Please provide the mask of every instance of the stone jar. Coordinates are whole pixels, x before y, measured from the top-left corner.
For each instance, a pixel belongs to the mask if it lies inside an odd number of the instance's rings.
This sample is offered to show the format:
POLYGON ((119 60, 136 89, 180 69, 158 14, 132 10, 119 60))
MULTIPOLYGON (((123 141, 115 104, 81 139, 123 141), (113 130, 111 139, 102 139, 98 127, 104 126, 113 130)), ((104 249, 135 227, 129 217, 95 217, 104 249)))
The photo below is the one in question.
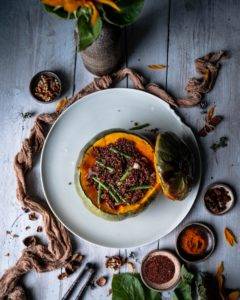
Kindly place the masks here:
POLYGON ((104 23, 103 26, 102 31, 98 39, 91 45, 86 49, 80 52, 85 66, 88 71, 95 75, 100 76, 110 73, 117 70, 117 68, 121 65, 123 58, 123 54, 124 52, 122 48, 123 47, 122 38, 123 34, 122 33, 122 29, 107 23, 104 23))

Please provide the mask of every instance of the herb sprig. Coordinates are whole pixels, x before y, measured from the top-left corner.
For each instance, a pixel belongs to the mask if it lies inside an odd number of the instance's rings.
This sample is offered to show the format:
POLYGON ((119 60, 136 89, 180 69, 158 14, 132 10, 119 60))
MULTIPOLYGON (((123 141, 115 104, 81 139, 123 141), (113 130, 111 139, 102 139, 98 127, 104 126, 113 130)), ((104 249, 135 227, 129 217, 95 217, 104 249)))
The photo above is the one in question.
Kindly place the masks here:
POLYGON ((224 136, 220 138, 219 141, 216 142, 211 145, 210 147, 215 153, 218 149, 223 148, 228 146, 228 139, 229 141, 228 137, 224 136))

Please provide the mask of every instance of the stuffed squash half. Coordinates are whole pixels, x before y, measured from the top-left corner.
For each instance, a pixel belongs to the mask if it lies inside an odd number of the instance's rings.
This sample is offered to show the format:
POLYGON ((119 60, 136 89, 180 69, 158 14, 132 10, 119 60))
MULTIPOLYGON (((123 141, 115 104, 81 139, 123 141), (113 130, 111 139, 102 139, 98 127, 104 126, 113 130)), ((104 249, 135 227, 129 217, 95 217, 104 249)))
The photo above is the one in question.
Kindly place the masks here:
POLYGON ((85 204, 92 212, 101 217, 111 220, 117 220, 139 212, 151 201, 152 197, 160 187, 160 182, 155 170, 154 161, 154 148, 149 141, 138 135, 122 130, 114 130, 101 133, 92 139, 84 148, 80 154, 76 179, 78 190, 85 204))
POLYGON ((109 130, 96 135, 82 150, 77 164, 76 181, 77 190, 88 209, 98 216, 110 220, 119 220, 127 216, 133 215, 139 212, 148 205, 157 191, 161 190, 166 197, 172 200, 181 200, 185 198, 189 191, 193 182, 192 173, 193 162, 191 153, 186 144, 174 134, 167 132, 158 134, 155 147, 143 136, 124 130, 109 130))

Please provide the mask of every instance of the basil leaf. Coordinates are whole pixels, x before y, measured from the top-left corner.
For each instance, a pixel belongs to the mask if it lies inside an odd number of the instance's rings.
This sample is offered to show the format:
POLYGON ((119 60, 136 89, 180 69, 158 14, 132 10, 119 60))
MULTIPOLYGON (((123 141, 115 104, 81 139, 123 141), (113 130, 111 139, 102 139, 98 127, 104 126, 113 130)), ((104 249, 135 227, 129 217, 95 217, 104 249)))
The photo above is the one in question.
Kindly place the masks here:
POLYGON ((134 273, 135 274, 129 273, 124 273, 122 274, 118 274, 113 276, 112 285, 112 300, 162 300, 162 298, 161 293, 151 290, 144 285, 141 279, 140 274, 134 273))
POLYGON ((93 43, 99 36, 101 32, 102 28, 102 21, 100 17, 97 20, 95 25, 92 25, 90 19, 90 14, 89 10, 85 9, 81 9, 81 11, 78 18, 77 24, 78 40, 79 38, 78 45, 78 49, 81 51, 85 49, 93 43))
POLYGON ((106 21, 112 24, 119 26, 123 26, 128 25, 132 23, 137 19, 140 14, 144 4, 144 0, 120 0, 116 1, 116 3, 121 10, 121 12, 117 12, 112 8, 106 5, 102 5, 103 15, 106 21))
POLYGON ((145 298, 145 300, 162 300, 162 296, 161 293, 150 289, 142 282, 140 274, 136 273, 132 275, 134 275, 137 279, 138 278, 141 283, 144 290, 145 298))

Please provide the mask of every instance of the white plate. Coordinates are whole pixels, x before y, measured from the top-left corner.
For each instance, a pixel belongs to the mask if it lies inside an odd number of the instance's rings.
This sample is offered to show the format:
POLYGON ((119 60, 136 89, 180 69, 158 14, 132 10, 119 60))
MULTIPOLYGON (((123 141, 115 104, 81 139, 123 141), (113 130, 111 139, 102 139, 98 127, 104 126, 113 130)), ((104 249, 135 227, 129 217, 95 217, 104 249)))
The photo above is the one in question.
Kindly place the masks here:
MULTIPOLYGON (((196 158, 200 166, 200 158, 197 143, 191 130, 186 126, 169 106, 158 98, 142 91, 131 89, 116 88, 97 92, 86 96, 70 107, 61 115, 50 130, 43 149, 41 159, 41 171, 42 183, 46 198, 51 209, 62 223, 73 233, 87 241, 106 247, 119 248, 132 248, 152 242, 164 236, 174 229, 184 218, 191 208, 196 198, 199 186, 199 179, 189 195, 185 200, 180 202, 167 200, 160 193, 144 211, 135 216, 116 222, 104 220, 92 214, 86 208, 75 190, 74 179, 75 166, 81 149, 93 136, 106 129, 119 128, 128 129, 133 126, 133 121, 150 124, 152 128, 159 128, 163 131, 172 131, 185 139, 196 154, 196 158)), ((148 127, 139 131, 144 133, 148 127)))

